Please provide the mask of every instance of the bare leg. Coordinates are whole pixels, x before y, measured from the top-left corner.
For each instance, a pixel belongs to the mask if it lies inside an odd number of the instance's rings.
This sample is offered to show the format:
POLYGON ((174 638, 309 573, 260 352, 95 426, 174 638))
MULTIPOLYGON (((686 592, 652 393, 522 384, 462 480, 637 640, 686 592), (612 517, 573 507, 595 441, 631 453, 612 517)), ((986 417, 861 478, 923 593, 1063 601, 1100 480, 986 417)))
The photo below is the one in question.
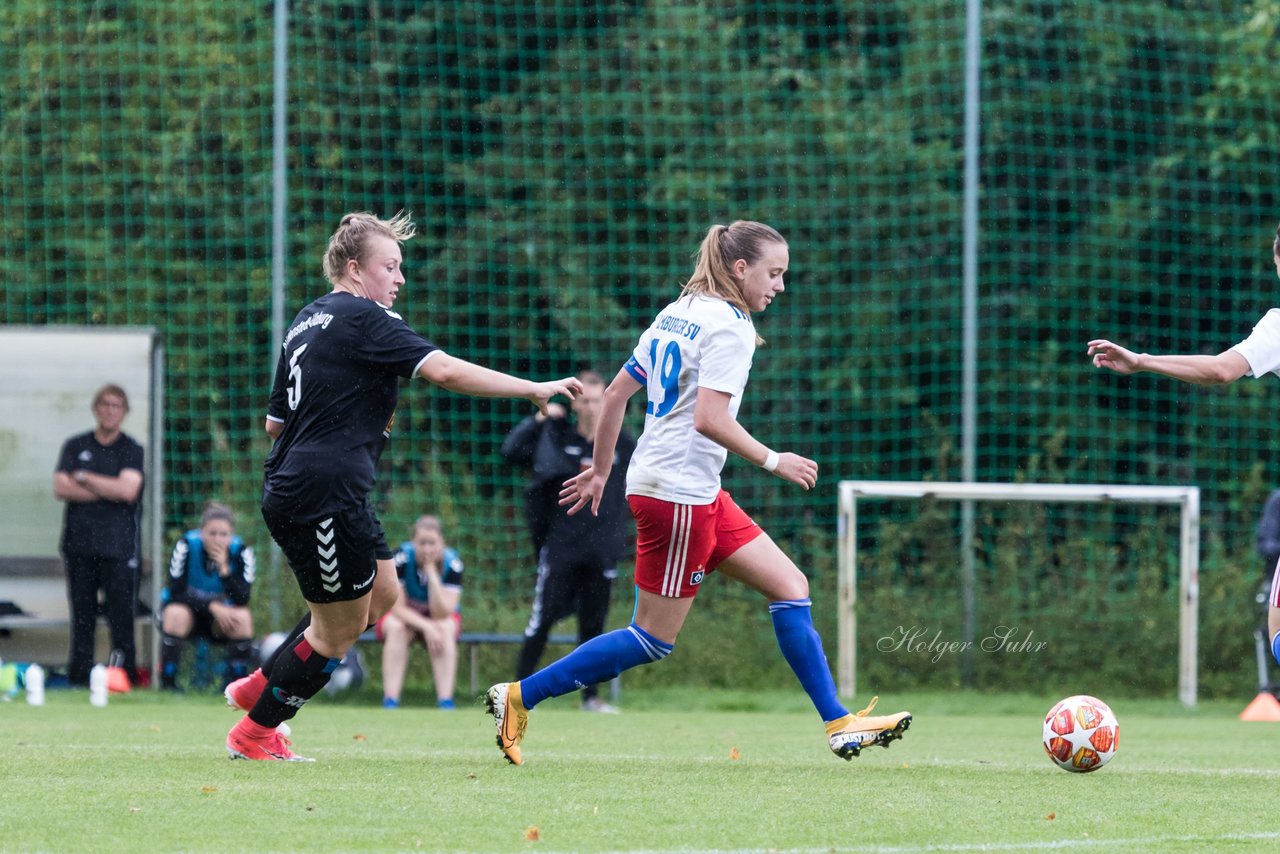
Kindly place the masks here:
POLYGON ((642 590, 637 590, 637 607, 634 621, 635 625, 667 644, 674 644, 694 601, 694 597, 682 598, 672 598, 642 590))
POLYGON ((808 580, 791 560, 766 533, 756 538, 735 552, 717 567, 716 571, 744 584, 762 594, 770 601, 794 600, 807 598, 809 594, 808 580))
POLYGON ((407 664, 408 649, 413 637, 413 632, 395 615, 387 617, 382 623, 382 630, 384 637, 382 660, 383 691, 384 699, 400 701, 407 664))
POLYGON ((438 700, 452 700, 454 695, 457 663, 457 644, 454 620, 448 618, 434 621, 441 629, 442 639, 438 652, 432 652, 430 657, 434 681, 438 700))

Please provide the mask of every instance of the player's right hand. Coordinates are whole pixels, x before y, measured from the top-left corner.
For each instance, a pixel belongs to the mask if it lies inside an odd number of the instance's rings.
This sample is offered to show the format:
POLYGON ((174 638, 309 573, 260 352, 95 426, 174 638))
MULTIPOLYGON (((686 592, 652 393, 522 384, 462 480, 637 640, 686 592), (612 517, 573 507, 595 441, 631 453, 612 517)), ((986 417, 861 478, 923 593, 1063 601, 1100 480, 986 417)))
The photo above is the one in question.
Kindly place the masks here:
POLYGON ((818 464, 814 461, 790 452, 779 453, 778 465, 772 473, 778 477, 801 486, 807 490, 811 489, 816 485, 818 472, 818 464))
POLYGON ((1139 355, 1121 346, 1104 339, 1097 339, 1089 341, 1087 355, 1092 356, 1092 362, 1095 367, 1108 369, 1124 375, 1131 374, 1139 370, 1139 355))
POLYGON ((538 409, 541 414, 545 416, 549 415, 549 400, 556 395, 562 395, 572 400, 583 391, 582 382, 575 377, 567 377, 560 380, 539 383, 535 384, 534 389, 527 397, 538 409))
POLYGON ((218 575, 225 577, 229 574, 228 546, 224 541, 211 539, 203 542, 209 564, 216 570, 218 575))

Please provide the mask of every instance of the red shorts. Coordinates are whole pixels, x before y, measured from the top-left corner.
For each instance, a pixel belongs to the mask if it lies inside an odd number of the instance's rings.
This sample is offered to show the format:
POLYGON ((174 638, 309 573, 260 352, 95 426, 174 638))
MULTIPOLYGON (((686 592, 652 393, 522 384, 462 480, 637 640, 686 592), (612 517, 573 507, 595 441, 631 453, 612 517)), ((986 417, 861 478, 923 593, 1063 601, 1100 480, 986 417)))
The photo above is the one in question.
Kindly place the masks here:
POLYGON ((663 596, 675 598, 694 597, 705 575, 743 546, 762 534, 762 530, 736 503, 723 488, 712 503, 705 505, 678 504, 642 495, 628 495, 628 502, 636 519, 637 539, 635 582, 640 589, 663 596))
MULTIPOLYGON (((392 615, 389 610, 376 622, 374 627, 376 639, 380 642, 385 642, 385 631, 384 624, 387 618, 392 615)), ((460 637, 461 633, 461 613, 456 611, 451 615, 455 628, 455 637, 460 637)), ((419 634, 415 631, 415 635, 419 634)))

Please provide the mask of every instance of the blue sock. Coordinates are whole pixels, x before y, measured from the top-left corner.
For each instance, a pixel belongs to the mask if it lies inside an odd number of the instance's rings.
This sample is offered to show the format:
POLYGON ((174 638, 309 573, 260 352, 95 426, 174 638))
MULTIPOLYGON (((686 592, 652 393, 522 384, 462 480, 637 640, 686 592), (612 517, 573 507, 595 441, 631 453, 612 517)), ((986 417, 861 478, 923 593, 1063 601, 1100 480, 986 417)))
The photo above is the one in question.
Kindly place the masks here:
POLYGON ((546 698, 564 695, 591 685, 608 681, 629 668, 663 659, 672 651, 673 645, 664 643, 632 623, 627 627, 600 635, 586 642, 564 657, 521 681, 521 698, 524 706, 530 709, 546 698))
POLYGON ((1272 640, 1272 650, 1273 656, 1280 664, 1280 632, 1277 633, 1272 640))
POLYGON ((847 709, 839 702, 836 689, 819 636, 812 624, 810 599, 787 600, 770 603, 769 608, 779 646, 784 657, 796 675, 825 723, 849 714, 847 709))

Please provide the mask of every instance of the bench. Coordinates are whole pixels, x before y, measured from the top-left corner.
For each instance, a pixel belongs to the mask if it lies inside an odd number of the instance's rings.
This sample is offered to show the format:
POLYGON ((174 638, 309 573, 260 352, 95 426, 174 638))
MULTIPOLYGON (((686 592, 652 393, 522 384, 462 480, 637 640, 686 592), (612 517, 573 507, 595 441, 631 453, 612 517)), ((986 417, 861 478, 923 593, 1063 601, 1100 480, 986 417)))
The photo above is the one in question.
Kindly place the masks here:
MULTIPOLYGON (((487 645, 515 645, 524 643, 524 637, 522 633, 468 632, 464 631, 459 638, 459 646, 467 648, 469 668, 469 686, 471 695, 476 695, 480 692, 479 669, 479 647, 487 645)), ((0 616, 0 637, 12 630, 54 629, 69 630, 69 619, 65 617, 43 617, 27 615, 0 616)), ((574 646, 578 640, 576 635, 562 634, 553 634, 548 637, 548 644, 574 646)), ((620 677, 611 680, 609 691, 610 701, 616 704, 620 696, 620 677)), ((377 642, 374 630, 367 630, 359 636, 358 642, 377 642)), ((155 626, 152 617, 138 617, 139 625, 155 626)), ((58 656, 64 657, 65 637, 59 636, 58 656)), ((61 661, 62 657, 56 657, 48 662, 61 661)))
MULTIPOLYGON (((469 686, 471 695, 478 695, 480 690, 479 677, 479 647, 486 645, 510 645, 521 644, 525 641, 522 633, 471 632, 465 631, 459 637, 459 646, 467 649, 470 669, 469 686)), ((578 641, 577 636, 564 634, 553 634, 548 637, 548 644, 576 645, 578 641)), ((620 677, 615 677, 610 684, 610 700, 616 704, 620 694, 620 677)), ((359 636, 359 642, 377 642, 374 630, 367 630, 359 636)))
POLYGON ((69 618, 45 618, 28 615, 11 615, 9 616, 0 616, 0 631, 6 631, 16 629, 29 629, 69 627, 69 618))
MULTIPOLYGON (((0 614, 0 659, 37 662, 50 668, 66 664, 70 624, 67 599, 67 583, 61 557, 1 556, 0 562, 0 599, 10 604, 7 612, 15 609, 21 612, 0 614)), ((138 615, 135 624, 143 630, 137 648, 139 663, 145 666, 152 658, 152 618, 148 615, 138 615)), ((95 643, 96 659, 105 661, 109 645, 104 631, 97 630, 95 643)), ((150 574, 147 570, 142 580, 140 594, 144 601, 150 599, 150 574)))

